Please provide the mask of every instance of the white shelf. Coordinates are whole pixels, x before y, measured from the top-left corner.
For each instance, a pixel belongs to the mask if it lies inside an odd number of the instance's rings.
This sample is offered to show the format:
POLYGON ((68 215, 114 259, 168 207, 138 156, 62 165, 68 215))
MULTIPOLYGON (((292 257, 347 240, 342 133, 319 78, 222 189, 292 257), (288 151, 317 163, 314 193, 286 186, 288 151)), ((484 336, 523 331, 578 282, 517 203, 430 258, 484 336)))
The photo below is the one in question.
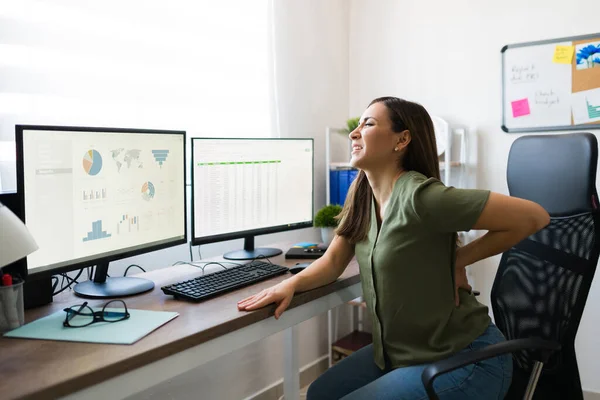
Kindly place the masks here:
MULTIPOLYGON (((349 162, 332 162, 328 164, 331 169, 340 168, 353 168, 350 164, 349 162)), ((458 161, 451 161, 450 164, 451 167, 458 167, 462 165, 462 163, 458 161)), ((441 160, 439 164, 440 170, 444 170, 446 167, 446 162, 441 160)))
POLYGON ((328 164, 330 168, 353 168, 350 164, 350 162, 332 162, 328 164))
MULTIPOLYGON (((458 167, 462 166, 462 163, 459 161, 451 161, 450 163, 450 167, 458 167)), ((440 170, 444 170, 446 167, 446 162, 444 161, 440 161, 440 170)))

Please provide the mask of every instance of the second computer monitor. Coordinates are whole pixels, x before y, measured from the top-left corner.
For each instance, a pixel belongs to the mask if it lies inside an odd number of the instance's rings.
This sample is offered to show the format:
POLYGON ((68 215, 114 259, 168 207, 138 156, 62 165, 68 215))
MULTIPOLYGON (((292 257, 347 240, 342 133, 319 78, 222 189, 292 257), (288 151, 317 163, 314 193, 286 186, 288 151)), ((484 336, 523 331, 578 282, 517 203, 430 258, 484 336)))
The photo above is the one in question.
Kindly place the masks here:
POLYGON ((196 245, 239 238, 245 238, 244 249, 224 254, 225 259, 243 260, 273 256, 282 253, 280 249, 254 247, 254 235, 272 233, 313 226, 314 139, 296 139, 264 138, 258 139, 192 138, 192 178, 193 182, 192 199, 192 243, 196 245))

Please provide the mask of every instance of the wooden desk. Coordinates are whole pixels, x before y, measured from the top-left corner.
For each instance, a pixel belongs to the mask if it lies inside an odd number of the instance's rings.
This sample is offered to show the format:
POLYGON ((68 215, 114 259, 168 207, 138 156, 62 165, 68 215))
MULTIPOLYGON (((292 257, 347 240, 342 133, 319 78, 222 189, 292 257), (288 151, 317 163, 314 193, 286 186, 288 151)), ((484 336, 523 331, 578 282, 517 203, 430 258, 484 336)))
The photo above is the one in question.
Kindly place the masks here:
MULTIPOLYGON (((159 287, 201 275, 201 269, 187 265, 178 265, 138 275, 155 281, 155 289, 149 293, 125 298, 128 308, 179 312, 178 317, 132 345, 117 345, 6 338, 0 337, 0 391, 2 399, 52 399, 62 397, 70 399, 122 399, 165 381, 214 359, 285 329, 284 391, 286 400, 298 398, 299 381, 298 368, 297 324, 327 311, 360 295, 358 265, 353 261, 342 276, 335 283, 307 292, 296 294, 288 309, 278 321, 273 318, 274 305, 251 312, 238 312, 237 301, 287 278, 289 273, 199 303, 184 302, 163 294, 159 287)), ((55 297, 53 304, 25 312, 26 323, 83 301, 71 293, 55 297)), ((297 260, 287 260, 281 255, 270 259, 273 263, 290 266, 297 260)), ((286 250, 292 243, 279 243, 271 246, 286 250)), ((107 300, 90 300, 91 307, 102 304, 107 300)))

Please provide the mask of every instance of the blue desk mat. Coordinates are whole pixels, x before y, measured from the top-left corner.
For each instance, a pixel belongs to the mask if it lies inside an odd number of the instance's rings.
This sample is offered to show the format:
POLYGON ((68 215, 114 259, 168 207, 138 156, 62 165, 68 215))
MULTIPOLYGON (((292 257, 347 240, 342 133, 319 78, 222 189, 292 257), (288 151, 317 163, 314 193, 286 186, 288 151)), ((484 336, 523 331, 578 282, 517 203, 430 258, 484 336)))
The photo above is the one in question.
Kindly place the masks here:
MULTIPOLYGON (((66 313, 62 310, 19 327, 4 334, 5 337, 68 341, 113 344, 132 344, 150 333, 179 315, 177 312, 154 311, 129 309, 130 319, 112 323, 100 322, 87 326, 78 328, 64 327, 63 323, 66 313)), ((94 311, 101 311, 101 308, 93 308, 94 311)))

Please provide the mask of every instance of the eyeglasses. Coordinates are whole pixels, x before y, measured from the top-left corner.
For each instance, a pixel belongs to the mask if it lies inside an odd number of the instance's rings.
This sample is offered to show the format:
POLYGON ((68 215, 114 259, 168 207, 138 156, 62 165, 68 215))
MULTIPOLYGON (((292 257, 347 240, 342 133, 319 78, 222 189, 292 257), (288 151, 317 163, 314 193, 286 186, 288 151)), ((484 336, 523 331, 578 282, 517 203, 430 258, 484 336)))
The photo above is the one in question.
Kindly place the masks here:
POLYGON ((88 306, 88 302, 79 305, 75 305, 64 309, 66 316, 63 326, 68 327, 75 328, 87 326, 97 322, 116 322, 124 320, 130 317, 127 307, 124 301, 120 300, 112 300, 104 305, 101 311, 94 311, 88 306))

